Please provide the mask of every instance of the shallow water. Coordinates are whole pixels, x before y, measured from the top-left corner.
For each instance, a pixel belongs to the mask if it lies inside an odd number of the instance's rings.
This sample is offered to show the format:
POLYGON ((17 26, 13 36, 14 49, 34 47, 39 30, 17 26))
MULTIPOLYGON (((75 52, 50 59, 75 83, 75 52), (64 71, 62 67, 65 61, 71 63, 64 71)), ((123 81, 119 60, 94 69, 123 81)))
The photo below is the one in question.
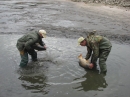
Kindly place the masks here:
POLYGON ((130 58, 130 51, 129 53, 130 46, 128 45, 112 42, 113 47, 107 61, 107 67, 108 71, 106 76, 105 76, 101 74, 97 71, 87 71, 80 67, 78 63, 78 59, 77 56, 82 53, 84 57, 86 54, 86 48, 84 47, 77 46, 77 39, 70 39, 62 38, 48 37, 42 40, 46 43, 46 44, 48 48, 47 51, 44 51, 38 52, 38 57, 39 61, 37 62, 31 62, 31 59, 30 61, 27 68, 23 69, 19 68, 20 57, 18 52, 15 46, 17 39, 22 35, 0 35, 0 42, 1 46, 0 55, 0 80, 0 97, 9 97, 7 96, 14 97, 26 97, 24 96, 33 97, 44 97, 42 96, 51 97, 80 97, 78 96, 87 97, 109 97, 107 96, 116 97, 123 97, 121 96, 127 97, 130 95, 129 91, 130 85, 130 77, 129 73, 130 73, 129 69, 130 67, 129 62, 130 64, 129 56, 130 58))

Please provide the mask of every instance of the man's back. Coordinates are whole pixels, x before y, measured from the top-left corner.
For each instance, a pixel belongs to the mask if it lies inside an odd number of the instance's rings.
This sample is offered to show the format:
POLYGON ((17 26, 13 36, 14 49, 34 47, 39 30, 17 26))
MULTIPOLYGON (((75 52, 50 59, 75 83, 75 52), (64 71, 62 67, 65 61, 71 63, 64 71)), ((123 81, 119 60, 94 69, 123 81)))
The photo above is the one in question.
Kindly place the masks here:
POLYGON ((110 48, 112 45, 110 41, 105 37, 98 35, 91 35, 86 38, 87 40, 88 46, 93 49, 95 48, 104 49, 110 48))
POLYGON ((37 39, 38 37, 37 33, 35 32, 30 32, 32 33, 28 33, 23 36, 17 40, 19 41, 17 42, 26 42, 30 39, 37 39))

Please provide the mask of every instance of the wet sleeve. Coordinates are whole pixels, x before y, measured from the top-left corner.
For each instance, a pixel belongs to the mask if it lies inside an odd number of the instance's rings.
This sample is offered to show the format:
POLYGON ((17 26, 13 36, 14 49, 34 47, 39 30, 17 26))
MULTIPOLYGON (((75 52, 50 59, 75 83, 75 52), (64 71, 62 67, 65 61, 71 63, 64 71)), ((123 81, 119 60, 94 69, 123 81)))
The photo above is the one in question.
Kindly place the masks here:
POLYGON ((42 40, 42 46, 46 45, 45 44, 42 40))
POLYGON ((38 40, 32 38, 28 39, 29 40, 25 43, 25 47, 27 50, 31 49, 31 46, 38 40))
POLYGON ((91 63, 96 63, 99 55, 99 47, 98 43, 93 43, 92 46, 93 53, 91 61, 91 63))
POLYGON ((42 46, 38 43, 36 43, 36 44, 32 46, 32 48, 37 50, 40 51, 46 50, 47 49, 43 46, 42 46))
POLYGON ((43 46, 46 44, 42 41, 42 38, 39 43, 42 47, 43 46))
POLYGON ((92 49, 88 47, 87 46, 87 51, 86 58, 84 59, 88 60, 90 58, 92 51, 92 49))

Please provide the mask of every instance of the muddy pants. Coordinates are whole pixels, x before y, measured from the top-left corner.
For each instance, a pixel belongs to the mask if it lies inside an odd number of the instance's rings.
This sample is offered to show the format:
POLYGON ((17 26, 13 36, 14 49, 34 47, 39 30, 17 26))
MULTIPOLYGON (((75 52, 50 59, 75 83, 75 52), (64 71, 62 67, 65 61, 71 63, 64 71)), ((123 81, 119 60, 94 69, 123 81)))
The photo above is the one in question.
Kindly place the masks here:
POLYGON ((33 61, 37 60, 37 52, 33 49, 30 51, 25 50, 23 55, 20 54, 21 58, 20 67, 24 67, 27 66, 28 60, 28 54, 32 56, 31 57, 33 61))
POLYGON ((106 61, 111 50, 111 48, 107 49, 101 50, 98 52, 100 53, 99 58, 99 64, 101 72, 104 72, 102 73, 107 72, 107 70, 106 61))

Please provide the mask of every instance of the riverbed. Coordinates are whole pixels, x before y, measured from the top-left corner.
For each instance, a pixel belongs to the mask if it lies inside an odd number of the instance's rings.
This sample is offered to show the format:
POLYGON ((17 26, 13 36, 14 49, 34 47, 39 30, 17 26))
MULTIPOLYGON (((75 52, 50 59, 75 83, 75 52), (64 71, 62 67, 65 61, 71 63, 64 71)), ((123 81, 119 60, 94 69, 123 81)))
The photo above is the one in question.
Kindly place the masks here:
POLYGON ((130 55, 129 51, 130 47, 130 10, 122 8, 106 6, 98 4, 86 4, 82 2, 72 2, 68 0, 27 0, 29 1, 23 0, 18 1, 14 0, 2 0, 0 4, 0 42, 1 46, 0 51, 0 97, 26 97, 24 96, 31 97, 70 97, 80 97, 78 96, 87 97, 129 97, 130 79, 129 71, 130 65, 129 66, 130 61, 129 59, 130 55), (78 55, 82 53, 84 58, 87 52, 85 47, 78 46, 77 39, 82 36, 86 37, 88 33, 92 31, 92 30, 96 30, 98 34, 102 35, 110 39, 112 43, 112 50, 108 58, 107 63, 107 69, 108 71, 106 75, 100 74, 100 69, 95 71, 86 70, 79 66, 78 61, 78 55), (23 69, 19 67, 20 60, 20 56, 16 46, 17 39, 26 33, 28 33, 40 30, 41 29, 45 29, 47 32, 47 38, 43 39, 47 46, 47 51, 38 51, 38 62, 32 62, 29 56, 29 62, 27 68, 23 69))

